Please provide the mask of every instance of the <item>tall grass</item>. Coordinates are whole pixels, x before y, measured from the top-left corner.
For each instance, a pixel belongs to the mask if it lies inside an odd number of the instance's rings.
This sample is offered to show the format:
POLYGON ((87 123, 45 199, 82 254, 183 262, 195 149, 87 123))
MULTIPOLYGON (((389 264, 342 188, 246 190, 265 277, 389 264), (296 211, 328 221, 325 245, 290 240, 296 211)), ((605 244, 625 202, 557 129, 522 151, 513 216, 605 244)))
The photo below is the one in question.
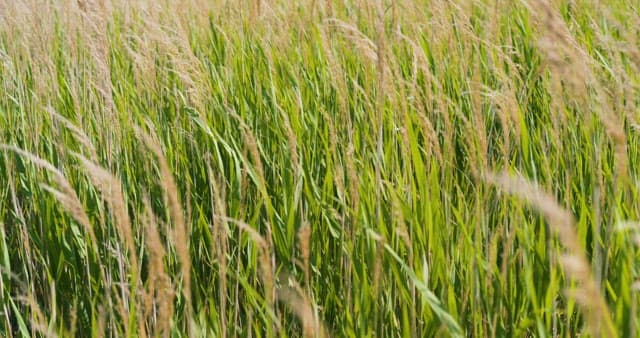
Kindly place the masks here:
POLYGON ((21 0, 0 2, 0 336, 254 337, 601 336, 635 336, 638 332, 639 205, 638 201, 640 52, 640 2, 625 0, 522 0, 230 1, 21 0))

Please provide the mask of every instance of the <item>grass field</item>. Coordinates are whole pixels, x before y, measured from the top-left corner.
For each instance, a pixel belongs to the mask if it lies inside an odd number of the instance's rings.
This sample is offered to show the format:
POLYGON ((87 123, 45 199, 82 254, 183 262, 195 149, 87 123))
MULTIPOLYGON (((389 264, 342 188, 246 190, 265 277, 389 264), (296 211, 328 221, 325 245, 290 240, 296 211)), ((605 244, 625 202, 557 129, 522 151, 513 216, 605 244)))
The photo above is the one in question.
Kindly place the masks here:
POLYGON ((640 1, 636 0, 429 0, 247 0, 243 1, 167 0, 0 0, 0 336, 85 337, 531 337, 630 337, 639 336, 640 192, 640 1))

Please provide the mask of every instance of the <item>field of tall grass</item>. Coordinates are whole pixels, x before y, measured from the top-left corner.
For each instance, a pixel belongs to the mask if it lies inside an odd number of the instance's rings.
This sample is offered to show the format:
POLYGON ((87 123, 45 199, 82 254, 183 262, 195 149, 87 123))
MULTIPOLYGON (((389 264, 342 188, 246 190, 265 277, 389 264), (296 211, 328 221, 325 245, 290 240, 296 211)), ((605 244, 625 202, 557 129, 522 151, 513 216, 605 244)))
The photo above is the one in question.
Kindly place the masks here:
POLYGON ((640 0, 371 0, 160 0, 0 0, 0 337, 467 337, 633 337, 639 335, 640 245, 640 0))

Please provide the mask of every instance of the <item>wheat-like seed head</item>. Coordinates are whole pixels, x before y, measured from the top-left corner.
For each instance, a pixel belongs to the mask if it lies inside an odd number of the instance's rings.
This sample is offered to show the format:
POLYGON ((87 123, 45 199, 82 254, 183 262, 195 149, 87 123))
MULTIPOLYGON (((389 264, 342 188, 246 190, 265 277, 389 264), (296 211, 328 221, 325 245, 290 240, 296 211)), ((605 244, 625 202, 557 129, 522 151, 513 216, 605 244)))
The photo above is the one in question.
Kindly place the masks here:
POLYGON ((293 277, 284 272, 279 275, 279 280, 281 287, 277 293, 278 300, 286 304, 300 320, 302 323, 302 336, 306 338, 310 338, 314 337, 318 338, 329 337, 329 333, 327 328, 318 317, 318 315, 314 308, 312 300, 306 295, 302 288, 293 277))
POLYGON ((182 209, 182 204, 180 203, 178 189, 173 174, 170 169, 156 135, 147 133, 137 127, 136 132, 138 136, 157 158, 160 170, 160 183, 165 201, 168 208, 173 226, 171 233, 171 237, 180 261, 181 270, 184 286, 184 292, 189 308, 191 305, 190 301, 191 293, 191 261, 189 251, 189 238, 190 230, 187 226, 182 209))

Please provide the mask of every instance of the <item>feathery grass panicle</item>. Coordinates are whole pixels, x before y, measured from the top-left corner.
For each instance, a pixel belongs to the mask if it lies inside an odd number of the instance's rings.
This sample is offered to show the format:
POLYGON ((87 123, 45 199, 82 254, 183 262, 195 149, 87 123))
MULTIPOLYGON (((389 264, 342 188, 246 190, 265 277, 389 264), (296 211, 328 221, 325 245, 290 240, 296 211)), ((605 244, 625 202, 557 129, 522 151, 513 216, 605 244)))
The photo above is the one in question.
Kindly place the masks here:
MULTIPOLYGON (((232 223, 249 236, 254 243, 258 246, 258 266, 261 275, 260 277, 264 285, 266 303, 269 307, 273 308, 275 300, 275 291, 276 293, 274 274, 274 269, 270 255, 271 257, 270 247, 268 241, 247 223, 229 217, 218 215, 214 215, 214 217, 227 222, 232 223)), ((273 323, 278 327, 279 323, 273 323)))
POLYGON ((43 189, 51 193, 65 210, 83 227, 89 237, 92 245, 98 245, 97 239, 90 220, 84 208, 71 184, 65 177, 63 173, 50 163, 40 158, 35 155, 17 147, 9 145, 0 145, 0 150, 11 151, 23 157, 39 167, 44 169, 53 174, 54 181, 59 186, 60 190, 54 188, 47 185, 42 185, 43 189))
POLYGON ((293 277, 286 273, 282 272, 279 276, 279 283, 281 287, 278 291, 278 300, 286 304, 302 322, 302 337, 328 338, 330 336, 327 328, 318 317, 317 312, 312 302, 300 286, 293 277))
POLYGON ((575 297, 589 318, 586 324, 595 336, 603 335, 609 337, 617 336, 610 312, 603 295, 595 283, 585 251, 580 244, 575 228, 575 222, 571 213, 559 205, 553 196, 545 192, 536 184, 520 176, 513 176, 506 173, 487 174, 483 177, 486 182, 496 186, 508 193, 516 196, 528 202, 537 210, 542 213, 549 223, 550 228, 557 234, 560 241, 566 249, 560 260, 564 269, 572 278, 580 283, 577 289, 570 289, 571 295, 575 297))
POLYGON ((149 269, 149 280, 145 297, 145 317, 151 325, 150 333, 152 336, 169 337, 171 328, 171 322, 174 311, 174 291, 170 277, 167 273, 164 266, 164 260, 166 255, 166 251, 160 237, 157 225, 157 220, 151 209, 149 200, 145 197, 145 210, 143 220, 145 235, 145 245, 148 251, 149 269))
POLYGON ((310 251, 311 227, 306 221, 298 230, 297 235, 298 246, 302 260, 302 268, 304 272, 305 278, 305 285, 308 287, 310 284, 310 251))
POLYGON ((228 227, 227 222, 219 218, 215 217, 216 214, 225 215, 227 208, 225 204, 226 192, 224 188, 224 184, 218 183, 219 178, 214 176, 210 161, 211 157, 207 155, 207 169, 210 186, 210 191, 212 198, 211 203, 213 215, 213 228, 212 234, 216 240, 212 242, 212 247, 211 251, 215 253, 218 260, 219 268, 219 292, 221 332, 221 336, 226 336, 227 328, 227 278, 228 264, 227 260, 228 250, 228 227))
POLYGON ((68 129, 72 132, 74 136, 80 143, 89 152, 91 160, 96 161, 98 160, 98 156, 95 148, 91 140, 81 128, 77 126, 71 121, 57 113, 53 108, 49 107, 46 109, 52 117, 59 121, 68 129))
POLYGON ((264 167, 263 164, 258 146, 258 143, 255 136, 249 127, 237 113, 233 111, 229 111, 229 114, 236 119, 239 123, 241 128, 241 132, 246 146, 253 161, 256 169, 259 181, 258 184, 263 188, 265 181, 264 167))
POLYGON ((80 163, 93 184, 101 194, 102 197, 108 205, 113 216, 114 221, 122 240, 126 245, 129 252, 130 261, 133 271, 137 271, 137 259, 131 221, 129 215, 127 204, 120 180, 104 168, 92 162, 80 154, 73 153, 80 163))
MULTIPOLYGON (((191 312, 191 261, 189 249, 189 241, 191 230, 185 220, 183 212, 183 207, 180 201, 179 192, 172 172, 170 169, 156 135, 151 130, 148 134, 138 127, 136 131, 138 137, 143 141, 145 145, 156 157, 159 165, 160 173, 160 182, 165 202, 170 214, 172 227, 171 235, 172 243, 175 247, 180 263, 180 268, 182 279, 183 292, 188 309, 187 312, 191 312)), ((191 325, 188 329, 191 330, 191 325)))

